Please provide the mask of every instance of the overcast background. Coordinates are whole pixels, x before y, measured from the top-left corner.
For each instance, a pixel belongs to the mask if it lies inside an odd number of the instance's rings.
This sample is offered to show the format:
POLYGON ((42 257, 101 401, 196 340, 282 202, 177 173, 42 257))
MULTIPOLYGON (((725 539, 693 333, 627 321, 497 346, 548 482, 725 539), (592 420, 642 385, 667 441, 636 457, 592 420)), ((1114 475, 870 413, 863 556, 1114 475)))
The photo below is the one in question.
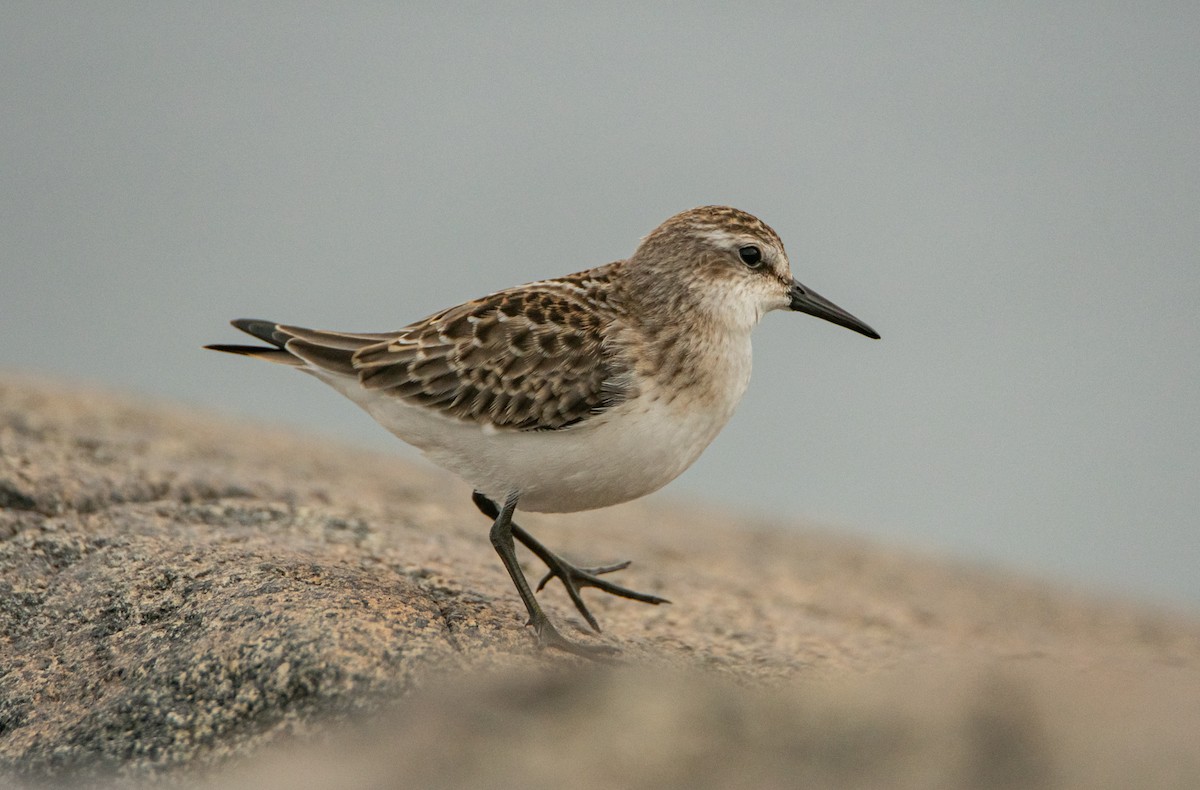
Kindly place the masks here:
POLYGON ((329 4, 6 2, 0 15, 0 368, 52 372, 187 401, 209 410, 285 422, 399 453, 410 452, 332 391, 290 371, 201 351, 202 343, 240 340, 226 320, 246 315, 335 329, 388 330, 469 297, 625 257, 660 220, 696 204, 729 203, 758 214, 784 237, 798 278, 873 325, 884 337, 877 342, 803 315, 771 314, 757 332, 754 381, 736 417, 695 467, 659 495, 756 509, 764 514, 1195 609, 1200 601, 1200 5, 1180 4, 881 4, 673 5, 329 4))

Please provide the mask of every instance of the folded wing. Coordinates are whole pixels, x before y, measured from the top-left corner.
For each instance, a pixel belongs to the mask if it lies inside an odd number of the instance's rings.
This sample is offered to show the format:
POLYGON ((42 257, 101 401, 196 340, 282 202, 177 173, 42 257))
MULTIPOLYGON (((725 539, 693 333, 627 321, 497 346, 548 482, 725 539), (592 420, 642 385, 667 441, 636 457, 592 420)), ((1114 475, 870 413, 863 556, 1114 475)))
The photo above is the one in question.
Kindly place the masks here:
POLYGON ((630 397, 629 367, 622 352, 605 344, 605 312, 595 310, 575 288, 551 282, 505 291, 446 310, 393 333, 371 334, 322 331, 249 319, 233 321, 236 327, 268 343, 271 347, 219 345, 209 348, 303 366, 338 375, 356 376, 363 387, 466 421, 519 430, 557 430, 579 424, 630 397))

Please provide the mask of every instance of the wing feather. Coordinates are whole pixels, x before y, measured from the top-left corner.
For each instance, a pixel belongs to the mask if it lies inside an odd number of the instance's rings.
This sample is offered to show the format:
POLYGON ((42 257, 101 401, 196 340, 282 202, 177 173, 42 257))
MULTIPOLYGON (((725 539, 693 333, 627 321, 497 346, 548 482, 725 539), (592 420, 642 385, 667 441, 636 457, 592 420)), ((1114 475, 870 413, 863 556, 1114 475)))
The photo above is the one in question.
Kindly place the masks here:
POLYGON ((363 387, 428 408, 456 419, 518 430, 556 430, 575 425, 633 396, 632 367, 622 345, 612 340, 620 309, 608 298, 607 285, 620 262, 565 277, 510 289, 445 310, 393 333, 330 332, 243 318, 233 324, 273 347, 216 346, 220 350, 287 361, 343 376, 356 376, 363 387))
POLYGON ((383 341, 364 346, 354 353, 353 363, 364 386, 437 409, 460 419, 524 430, 554 430, 576 424, 630 397, 630 367, 624 354, 605 341, 614 314, 607 305, 597 303, 577 282, 565 279, 511 289, 436 314, 383 341))

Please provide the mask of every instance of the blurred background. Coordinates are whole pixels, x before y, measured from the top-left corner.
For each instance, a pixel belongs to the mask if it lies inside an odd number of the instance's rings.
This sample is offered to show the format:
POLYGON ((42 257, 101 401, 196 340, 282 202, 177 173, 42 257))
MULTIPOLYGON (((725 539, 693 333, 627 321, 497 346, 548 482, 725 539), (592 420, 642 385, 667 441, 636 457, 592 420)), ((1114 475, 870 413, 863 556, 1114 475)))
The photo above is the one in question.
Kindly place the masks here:
POLYGON ((1200 7, 1190 3, 942 4, 591 4, 313 4, 8 2, 0 52, 0 369, 50 372, 341 437, 391 452, 416 455, 329 389, 287 370, 199 350, 203 343, 240 341, 227 319, 253 316, 325 328, 385 331, 475 295, 624 258, 660 220, 694 205, 725 202, 758 214, 784 237, 798 278, 873 325, 884 337, 876 342, 803 315, 770 314, 756 334, 755 378, 737 416, 695 467, 657 496, 746 508, 797 527, 826 529, 1036 574, 1086 588, 1200 610, 1200 7))

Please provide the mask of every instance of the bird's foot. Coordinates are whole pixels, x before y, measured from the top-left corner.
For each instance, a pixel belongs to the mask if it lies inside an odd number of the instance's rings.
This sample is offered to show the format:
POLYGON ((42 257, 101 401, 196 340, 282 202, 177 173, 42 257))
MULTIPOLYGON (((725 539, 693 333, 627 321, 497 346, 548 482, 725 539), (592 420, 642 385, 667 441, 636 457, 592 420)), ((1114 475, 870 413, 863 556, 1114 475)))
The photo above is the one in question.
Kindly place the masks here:
POLYGON ((591 660, 600 661, 611 661, 613 657, 620 653, 619 649, 613 646, 601 644, 585 644, 573 642, 565 637, 543 616, 540 622, 532 619, 528 625, 533 625, 537 636, 539 646, 543 648, 555 649, 591 660))
POLYGON ((610 565, 590 568, 577 567, 551 552, 547 552, 547 556, 541 557, 550 569, 535 588, 540 592, 551 579, 556 578, 561 580, 575 606, 595 632, 601 632, 597 622, 585 605, 580 594, 580 589, 584 587, 592 587, 613 595, 654 605, 671 602, 669 600, 658 596, 638 592, 604 580, 599 576, 625 569, 630 565, 630 560, 610 565))

